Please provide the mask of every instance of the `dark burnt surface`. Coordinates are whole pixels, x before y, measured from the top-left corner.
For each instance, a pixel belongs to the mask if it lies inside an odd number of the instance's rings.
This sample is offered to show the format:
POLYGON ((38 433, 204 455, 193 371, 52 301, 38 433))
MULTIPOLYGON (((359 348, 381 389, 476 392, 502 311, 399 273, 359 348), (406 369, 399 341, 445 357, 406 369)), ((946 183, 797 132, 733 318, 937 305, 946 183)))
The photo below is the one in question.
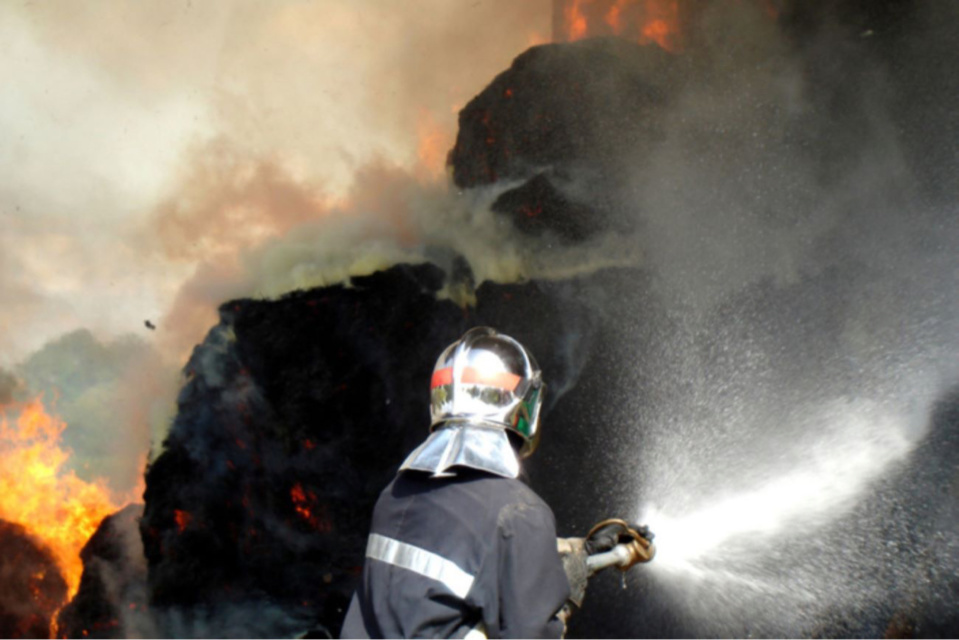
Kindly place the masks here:
POLYGON ((493 203, 494 211, 508 213, 517 229, 526 234, 539 236, 547 232, 552 232, 565 240, 573 241, 582 240, 602 229, 603 222, 593 215, 589 207, 573 201, 556 188, 548 177, 542 174, 538 174, 520 186, 504 193, 493 203))
POLYGON ((606 156, 619 150, 632 148, 659 134, 655 112, 667 99, 669 88, 665 82, 680 63, 676 58, 658 48, 646 47, 617 38, 598 38, 575 43, 533 47, 516 58, 510 68, 498 76, 460 112, 458 137, 449 158, 455 183, 461 187, 474 187, 502 180, 525 177, 553 166, 567 163, 586 164, 604 161, 606 156))
POLYGON ((23 526, 0 520, 0 637, 11 638, 50 638, 51 624, 53 615, 66 599, 67 586, 50 552, 34 539, 23 526))
POLYGON ((456 186, 468 188, 515 180, 522 183, 501 196, 492 208, 512 220, 521 231, 538 235, 549 230, 565 241, 577 241, 609 228, 631 229, 630 219, 598 194, 619 189, 628 178, 620 159, 664 136, 659 114, 685 76, 685 61, 654 47, 645 47, 617 38, 598 38, 569 44, 535 46, 516 58, 511 67, 501 74, 460 112, 457 141, 449 156, 456 186), (591 173, 588 197, 569 182, 570 173, 591 173))
POLYGON ((120 638, 138 635, 130 620, 146 612, 146 567, 139 533, 138 524, 144 505, 131 505, 104 519, 80 553, 85 567, 78 591, 71 601, 58 615, 59 637, 76 638, 120 638))
POLYGON ((458 188, 512 184, 493 206, 523 232, 539 235, 547 231, 570 243, 606 230, 635 231, 637 211, 627 202, 654 149, 681 133, 668 115, 689 111, 697 134, 683 142, 683 153, 707 163, 722 162, 738 168, 731 178, 759 176, 751 188, 784 192, 768 215, 808 196, 802 189, 792 194, 789 172, 814 166, 823 187, 837 189, 850 180, 876 145, 886 145, 889 158, 902 154, 904 167, 929 200, 947 201, 955 195, 954 167, 959 159, 959 146, 949 143, 959 132, 953 106, 959 98, 959 75, 951 72, 959 61, 956 9, 947 3, 843 1, 743 3, 739 11, 723 11, 721 3, 699 2, 684 24, 683 49, 672 53, 619 38, 593 38, 571 43, 536 46, 521 54, 459 113, 459 134, 447 160, 458 188), (753 86, 769 82, 761 70, 778 67, 801 70, 795 87, 795 96, 744 92, 739 115, 729 112, 696 122, 696 104, 753 86), (757 20, 772 25, 762 36, 753 37, 757 20), (755 126, 735 129, 736 118, 744 118, 755 126))
POLYGON ((335 630, 359 570, 372 501, 385 484, 399 454, 422 427, 425 395, 432 364, 422 361, 421 353, 434 353, 454 338, 465 322, 463 312, 453 304, 438 304, 433 295, 443 282, 437 269, 404 267, 341 286, 296 293, 275 302, 235 301, 221 307, 221 322, 195 351, 186 370, 188 381, 179 398, 179 412, 161 455, 147 473, 146 510, 141 526, 150 572, 151 603, 157 607, 242 607, 245 602, 276 602, 288 613, 290 629, 275 626, 258 632, 269 636, 318 623, 335 630))

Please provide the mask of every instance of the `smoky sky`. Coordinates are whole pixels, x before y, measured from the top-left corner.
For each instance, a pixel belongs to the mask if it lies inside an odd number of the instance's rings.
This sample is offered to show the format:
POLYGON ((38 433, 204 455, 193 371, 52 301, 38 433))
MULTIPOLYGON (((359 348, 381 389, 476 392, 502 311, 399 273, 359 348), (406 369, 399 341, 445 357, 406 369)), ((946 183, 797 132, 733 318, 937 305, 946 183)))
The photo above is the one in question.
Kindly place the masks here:
MULTIPOLYGON (((227 236, 215 240, 177 212, 203 216, 212 210, 192 202, 197 184, 235 169, 230 179, 243 184, 246 172, 273 166, 308 195, 334 200, 347 190, 356 170, 376 158, 411 169, 424 152, 441 175, 444 143, 454 136, 456 111, 523 48, 549 37, 550 3, 477 2, 464 9, 428 0, 411 7, 378 2, 196 4, 189 2, 130 4, 112 1, 70 6, 4 5, 2 47, 8 98, 0 106, 0 130, 9 142, 0 153, 4 177, 0 190, 3 256, 0 362, 12 364, 60 333, 82 327, 110 336, 136 330, 147 317, 155 321, 167 314, 182 285, 202 264, 288 230, 287 223, 316 216, 318 203, 278 202, 266 216, 248 213, 263 206, 252 187, 238 190, 236 226, 252 228, 243 237, 227 236), (420 147, 425 138, 442 150, 426 153, 420 147)), ((206 327, 194 327, 193 343, 206 327)))

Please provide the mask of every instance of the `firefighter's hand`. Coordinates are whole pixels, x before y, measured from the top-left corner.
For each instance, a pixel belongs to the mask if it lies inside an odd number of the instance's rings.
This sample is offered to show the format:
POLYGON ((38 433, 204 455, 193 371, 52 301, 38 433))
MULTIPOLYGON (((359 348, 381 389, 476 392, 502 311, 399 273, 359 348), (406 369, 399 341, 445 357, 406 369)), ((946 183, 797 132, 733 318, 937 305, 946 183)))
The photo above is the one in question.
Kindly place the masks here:
POLYGON ((630 530, 634 531, 647 540, 652 542, 654 536, 647 525, 628 524, 624 526, 623 522, 610 522, 592 533, 585 541, 585 547, 589 555, 606 552, 614 548, 617 544, 629 542, 632 538, 630 530))
POLYGON ((620 536, 624 531, 622 525, 615 523, 610 523, 600 528, 594 532, 585 540, 585 547, 588 555, 593 555, 611 550, 620 542, 620 536))

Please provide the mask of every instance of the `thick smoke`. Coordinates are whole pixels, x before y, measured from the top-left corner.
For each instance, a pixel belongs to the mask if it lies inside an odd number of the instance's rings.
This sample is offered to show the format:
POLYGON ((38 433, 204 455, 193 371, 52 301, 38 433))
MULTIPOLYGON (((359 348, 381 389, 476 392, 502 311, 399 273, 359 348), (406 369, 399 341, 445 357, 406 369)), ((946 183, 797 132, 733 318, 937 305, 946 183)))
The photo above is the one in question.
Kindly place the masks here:
POLYGON ((163 206, 158 213, 161 236, 171 252, 218 256, 218 260, 206 261, 183 287, 163 324, 170 327, 168 338, 178 351, 189 348, 212 322, 217 301, 246 296, 274 298, 292 291, 347 282, 350 277, 368 275, 396 264, 433 262, 455 276, 441 295, 465 304, 473 300, 472 288, 484 282, 514 282, 534 278, 563 278, 609 266, 633 265, 639 260, 635 246, 616 237, 572 246, 554 243, 552 237, 539 238, 522 235, 493 212, 492 205, 503 192, 515 185, 511 182, 462 192, 441 180, 423 177, 398 166, 380 162, 358 169, 353 185, 341 200, 331 202, 315 184, 296 180, 288 170, 263 160, 249 159, 239 163, 218 144, 212 159, 202 154, 184 197, 163 206), (230 156, 225 165, 215 163, 218 155, 230 156), (239 230, 221 233, 222 227, 239 230))
POLYGON ((82 479, 106 478, 114 491, 127 491, 137 485, 142 474, 145 454, 154 439, 158 445, 174 407, 157 400, 171 394, 178 382, 178 376, 146 341, 131 335, 112 341, 102 342, 86 330, 79 330, 52 341, 16 366, 15 370, 21 383, 15 397, 22 401, 41 395, 51 411, 61 417, 68 424, 62 442, 73 452, 68 464, 82 479))

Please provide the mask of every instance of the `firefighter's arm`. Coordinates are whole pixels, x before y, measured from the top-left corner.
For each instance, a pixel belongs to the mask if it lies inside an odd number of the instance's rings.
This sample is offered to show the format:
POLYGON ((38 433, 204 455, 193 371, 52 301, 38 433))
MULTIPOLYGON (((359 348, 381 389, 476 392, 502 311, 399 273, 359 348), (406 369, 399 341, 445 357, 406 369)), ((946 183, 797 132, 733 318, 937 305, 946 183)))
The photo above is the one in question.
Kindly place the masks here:
POLYGON ((555 523, 551 512, 544 505, 513 505, 501 521, 501 548, 499 574, 500 630, 503 637, 538 638, 560 638, 565 632, 564 622, 558 616, 569 596, 568 582, 556 546, 555 523))
POLYGON ((564 608, 564 622, 575 611, 582 607, 591 572, 586 559, 591 555, 607 551, 613 548, 618 543, 618 532, 612 533, 604 528, 585 538, 575 537, 557 539, 557 550, 562 560, 564 569, 570 586, 570 595, 567 604, 564 608))
MULTIPOLYGON (((574 608, 580 608, 584 599, 589 576, 589 572, 586 560, 588 556, 584 538, 557 538, 557 550, 561 558, 570 589, 569 603, 576 606, 574 608)), ((572 612, 571 606, 564 609, 566 619, 572 612)))

